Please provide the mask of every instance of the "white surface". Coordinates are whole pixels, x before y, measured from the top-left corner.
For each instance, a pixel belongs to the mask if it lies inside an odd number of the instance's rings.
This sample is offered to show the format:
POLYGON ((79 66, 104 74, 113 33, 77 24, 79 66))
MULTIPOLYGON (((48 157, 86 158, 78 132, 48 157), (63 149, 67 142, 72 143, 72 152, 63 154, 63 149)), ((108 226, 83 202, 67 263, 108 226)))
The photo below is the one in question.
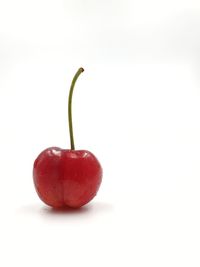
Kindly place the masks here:
POLYGON ((200 215, 200 86, 199 71, 200 55, 199 51, 200 37, 200 3, 196 0, 177 0, 163 1, 153 0, 93 1, 89 0, 61 1, 38 0, 28 1, 0 0, 0 148, 1 176, 0 199, 1 206, 0 235, 0 267, 17 266, 68 266, 72 267, 85 266, 124 266, 128 267, 165 266, 200 266, 200 215), (68 89, 73 75, 79 66, 86 68, 76 85, 73 101, 74 129, 76 147, 91 150, 100 160, 104 169, 104 179, 100 192, 92 203, 79 211, 64 213, 54 212, 40 202, 34 190, 32 182, 32 166, 35 158, 42 149, 51 146, 69 147, 67 119, 67 99, 68 89))

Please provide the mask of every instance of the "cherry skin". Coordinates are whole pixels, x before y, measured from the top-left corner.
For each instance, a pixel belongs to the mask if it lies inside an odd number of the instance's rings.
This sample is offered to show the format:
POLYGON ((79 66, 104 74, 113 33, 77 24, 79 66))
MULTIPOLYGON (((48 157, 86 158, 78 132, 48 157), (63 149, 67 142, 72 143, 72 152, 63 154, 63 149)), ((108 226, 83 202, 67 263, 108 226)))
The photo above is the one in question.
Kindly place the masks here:
POLYGON ((68 150, 55 147, 51 147, 43 151, 34 162, 33 175, 35 187, 40 199, 48 205, 56 208, 65 207, 78 208, 86 204, 94 198, 98 190, 102 180, 102 169, 100 164, 96 157, 90 152, 86 150, 68 150))
POLYGON ((72 119, 72 97, 75 84, 79 76, 84 70, 83 68, 79 68, 72 81, 69 93, 68 102, 68 115, 69 129, 71 149, 63 149, 56 147, 52 147, 48 148, 39 154, 34 163, 33 170, 33 179, 36 190, 41 200, 48 205, 57 208, 65 207, 78 208, 86 204, 94 198, 100 186, 102 179, 102 168, 96 157, 90 152, 86 150, 75 150, 72 119))

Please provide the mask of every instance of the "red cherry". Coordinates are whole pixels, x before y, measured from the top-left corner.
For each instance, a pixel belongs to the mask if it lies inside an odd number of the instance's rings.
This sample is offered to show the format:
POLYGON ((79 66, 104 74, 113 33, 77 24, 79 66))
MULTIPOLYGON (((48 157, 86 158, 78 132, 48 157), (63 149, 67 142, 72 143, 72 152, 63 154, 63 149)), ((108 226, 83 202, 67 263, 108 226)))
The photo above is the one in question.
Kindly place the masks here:
POLYGON ((91 152, 84 150, 66 150, 54 147, 45 150, 39 155, 34 164, 34 169, 33 171, 35 187, 40 198, 48 205, 55 207, 62 207, 66 206, 73 207, 81 207, 90 201, 96 194, 101 183, 102 175, 102 170, 100 164, 96 158, 91 152))
POLYGON ((86 150, 75 150, 73 137, 72 116, 71 109, 73 89, 78 76, 84 71, 81 67, 75 75, 70 89, 68 106, 69 126, 71 146, 71 149, 63 149, 56 147, 52 147, 48 148, 41 153, 34 162, 33 173, 33 178, 36 190, 41 200, 48 205, 56 208, 61 207, 68 207, 77 208, 86 204, 95 197, 102 180, 102 169, 100 164, 96 157, 90 152, 86 150))

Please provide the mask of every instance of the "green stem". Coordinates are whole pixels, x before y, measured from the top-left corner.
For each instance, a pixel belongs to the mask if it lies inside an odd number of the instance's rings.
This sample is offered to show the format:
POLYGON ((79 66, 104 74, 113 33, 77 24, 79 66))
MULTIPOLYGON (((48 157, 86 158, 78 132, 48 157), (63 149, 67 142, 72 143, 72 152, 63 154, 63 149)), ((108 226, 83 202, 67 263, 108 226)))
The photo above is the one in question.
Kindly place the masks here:
POLYGON ((75 84, 79 76, 84 70, 83 68, 79 68, 74 77, 72 81, 69 93, 68 102, 68 116, 69 130, 70 136, 71 150, 75 150, 74 140, 73 131, 72 114, 72 97, 75 84))

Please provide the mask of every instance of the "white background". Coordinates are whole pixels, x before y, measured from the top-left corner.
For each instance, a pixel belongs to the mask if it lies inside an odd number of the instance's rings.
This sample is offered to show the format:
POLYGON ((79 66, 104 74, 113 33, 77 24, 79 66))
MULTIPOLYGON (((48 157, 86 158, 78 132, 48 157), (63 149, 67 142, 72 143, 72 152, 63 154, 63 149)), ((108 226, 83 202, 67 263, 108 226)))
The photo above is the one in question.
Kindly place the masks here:
POLYGON ((72 0, 33 0, 0 0, 0 168, 1 172, 0 193, 0 253, 0 267, 20 266, 77 267, 143 266, 164 267, 200 266, 200 96, 200 2, 196 0, 72 0), (32 180, 32 166, 35 158, 45 148, 51 146, 69 147, 69 138, 67 120, 67 96, 72 77, 80 66, 86 68, 76 84, 73 101, 74 129, 76 148, 91 150, 100 160, 104 170, 104 180, 98 195, 91 204, 73 212, 59 212, 53 211, 41 202, 35 192, 32 180))

